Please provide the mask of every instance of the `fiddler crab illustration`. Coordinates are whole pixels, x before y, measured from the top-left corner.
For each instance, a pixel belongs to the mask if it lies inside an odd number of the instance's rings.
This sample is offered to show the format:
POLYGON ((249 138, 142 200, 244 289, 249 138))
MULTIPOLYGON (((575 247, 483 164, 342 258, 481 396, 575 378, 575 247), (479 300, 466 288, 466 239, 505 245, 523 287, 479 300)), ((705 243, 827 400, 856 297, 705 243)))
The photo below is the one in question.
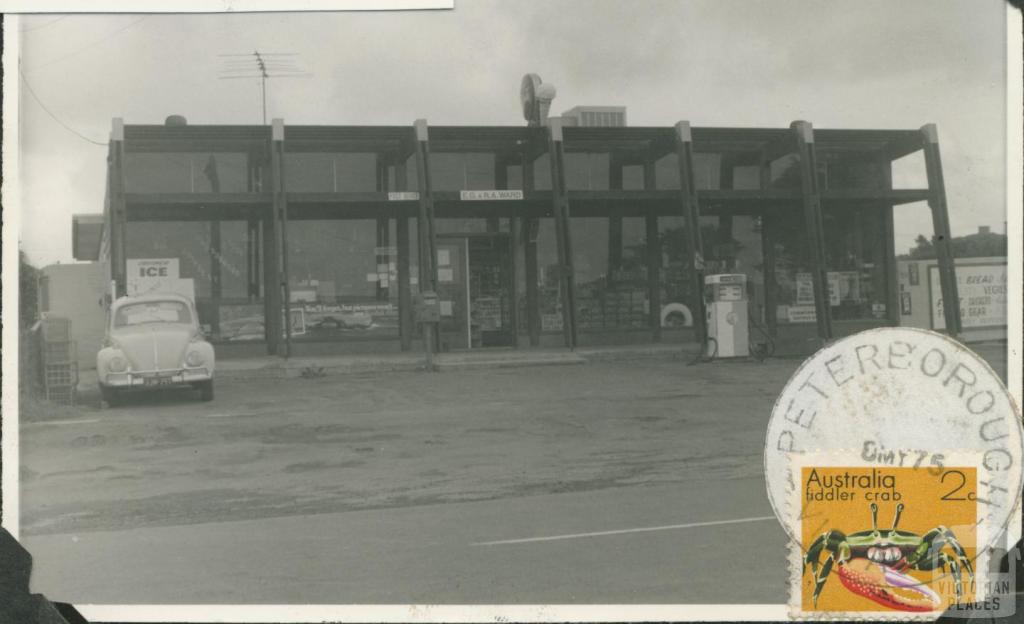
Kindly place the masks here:
POLYGON ((956 602, 960 602, 963 592, 962 571, 966 570, 969 580, 974 578, 973 568, 963 548, 952 531, 942 525, 932 529, 922 536, 896 528, 904 507, 902 503, 897 505, 891 529, 878 529, 877 522, 878 505, 873 502, 870 506, 872 518, 872 529, 846 535, 835 529, 827 531, 815 539, 805 554, 803 566, 810 565, 815 584, 812 600, 815 606, 829 574, 835 565, 840 580, 847 590, 890 608, 905 611, 930 611, 940 607, 941 600, 938 594, 923 582, 903 573, 907 570, 934 570, 951 571, 954 582, 956 602), (828 550, 828 555, 822 564, 819 560, 823 550, 828 550), (947 546, 953 552, 952 556, 942 550, 947 546))

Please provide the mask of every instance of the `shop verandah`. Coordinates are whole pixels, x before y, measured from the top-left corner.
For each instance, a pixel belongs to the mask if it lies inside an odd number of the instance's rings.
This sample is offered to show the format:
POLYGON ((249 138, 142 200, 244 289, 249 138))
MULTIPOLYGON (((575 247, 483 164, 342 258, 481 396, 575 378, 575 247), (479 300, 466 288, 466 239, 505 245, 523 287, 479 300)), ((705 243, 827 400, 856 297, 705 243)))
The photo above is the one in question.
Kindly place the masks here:
MULTIPOLYGON (((912 130, 815 130, 804 121, 783 129, 693 128, 684 121, 671 128, 567 128, 554 118, 547 127, 335 126, 126 126, 115 120, 110 156, 107 228, 112 275, 119 293, 128 292, 130 259, 178 258, 182 276, 193 279, 202 323, 222 354, 292 354, 420 349, 423 343, 412 305, 419 291, 437 291, 442 306, 439 348, 516 347, 703 340, 702 275, 723 272, 746 273, 751 287, 751 319, 784 351, 810 351, 829 338, 899 321, 892 213, 896 206, 926 200, 932 211, 944 301, 957 301, 948 246, 949 229, 935 127, 912 130), (892 189, 891 162, 918 151, 924 152, 928 189, 892 189)), ((958 305, 946 305, 947 327, 959 328, 958 305)))

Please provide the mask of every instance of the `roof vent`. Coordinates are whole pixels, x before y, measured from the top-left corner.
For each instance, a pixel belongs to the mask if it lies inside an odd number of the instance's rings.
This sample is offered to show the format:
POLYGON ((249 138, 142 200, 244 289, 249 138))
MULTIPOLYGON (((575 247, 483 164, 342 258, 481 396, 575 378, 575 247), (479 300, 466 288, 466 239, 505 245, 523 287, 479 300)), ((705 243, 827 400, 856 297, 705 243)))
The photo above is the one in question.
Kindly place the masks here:
POLYGON ((171 115, 165 118, 165 126, 185 126, 188 124, 187 120, 184 116, 180 115, 171 115))

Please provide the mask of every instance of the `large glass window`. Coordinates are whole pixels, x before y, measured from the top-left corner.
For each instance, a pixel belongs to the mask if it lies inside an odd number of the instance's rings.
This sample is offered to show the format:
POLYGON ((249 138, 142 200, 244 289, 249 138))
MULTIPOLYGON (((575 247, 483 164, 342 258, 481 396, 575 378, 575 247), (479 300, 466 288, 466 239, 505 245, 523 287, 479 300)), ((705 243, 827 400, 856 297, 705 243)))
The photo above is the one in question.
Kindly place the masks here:
POLYGON ((392 275, 397 273, 390 258, 389 248, 379 245, 378 223, 374 220, 295 220, 287 225, 292 323, 296 339, 327 340, 398 336, 398 308, 390 299, 392 275))
POLYGON ((255 282, 259 286, 258 274, 250 276, 251 252, 259 243, 256 223, 250 231, 250 224, 244 221, 226 221, 220 223, 220 252, 212 254, 214 265, 219 269, 222 298, 229 299, 245 298, 258 293, 250 293, 250 283, 255 282))
POLYGON ((566 189, 571 190, 608 190, 610 173, 610 155, 606 153, 573 153, 564 154, 566 189))
POLYGON ((438 191, 476 190, 488 190, 495 189, 495 155, 488 153, 430 153, 430 159, 432 188, 438 191))
MULTIPOLYGON (((555 223, 552 218, 538 219, 539 226, 536 240, 538 263, 538 301, 542 331, 561 331, 563 327, 562 312, 560 294, 560 285, 555 223)), ((523 314, 519 317, 525 319, 527 315, 523 314)))
MULTIPOLYGON (((721 155, 712 153, 697 153, 693 154, 695 183, 698 190, 718 189, 720 185, 720 169, 721 155)), ((679 167, 678 155, 672 153, 661 158, 655 163, 656 189, 661 190, 671 190, 680 188, 679 167)))
POLYGON ((885 174, 882 163, 876 160, 873 155, 865 155, 859 158, 851 156, 818 152, 818 159, 825 166, 827 188, 836 190, 853 189, 882 189, 885 185, 885 174))
POLYGON ((171 290, 194 296, 200 323, 213 340, 264 340, 263 302, 260 298, 262 264, 257 267, 256 258, 261 257, 258 225, 240 221, 209 222, 205 221, 173 222, 129 222, 126 240, 127 259, 134 261, 129 263, 128 288, 130 293, 143 292, 148 288, 171 290), (155 285, 155 279, 133 274, 133 269, 142 270, 143 261, 159 261, 168 267, 168 276, 174 281, 155 285), (216 240, 219 227, 219 251, 216 240), (219 278, 219 294, 215 286, 219 278))
POLYGON ((644 218, 633 217, 620 219, 598 218, 574 218, 570 220, 573 243, 577 294, 578 321, 581 329, 588 330, 633 328, 649 326, 649 309, 646 231, 644 218))
MULTIPOLYGON (((208 298, 211 293, 211 240, 210 223, 205 221, 176 221, 142 222, 128 221, 125 244, 127 259, 165 259, 173 261, 166 275, 173 280, 175 272, 178 278, 190 280, 196 298, 208 298)), ((129 270, 128 281, 129 291, 146 276, 132 274, 129 270)))
POLYGON ((661 254, 661 268, 660 275, 661 299, 663 308, 662 325, 666 327, 680 327, 692 324, 694 294, 689 266, 689 251, 685 218, 680 216, 659 217, 659 234, 661 254))
POLYGON ((284 160, 286 187, 288 191, 301 192, 371 192, 377 190, 377 157, 371 153, 285 153, 284 160))
POLYGON ((824 222, 826 257, 828 273, 830 307, 833 319, 886 319, 886 278, 884 252, 886 241, 882 209, 874 207, 858 208, 824 208, 824 222))
POLYGON ((246 192, 250 184, 248 157, 245 153, 217 152, 206 152, 200 153, 178 152, 140 153, 130 152, 125 155, 125 169, 126 191, 136 193, 223 192, 228 193, 246 192))
MULTIPOLYGON (((834 320, 882 319, 886 317, 886 279, 884 255, 885 236, 882 209, 869 207, 861 208, 824 208, 824 223, 829 310, 834 320)), ((814 293, 806 231, 802 217, 797 210, 766 221, 775 252, 776 316, 779 323, 811 323, 815 322, 814 293)))

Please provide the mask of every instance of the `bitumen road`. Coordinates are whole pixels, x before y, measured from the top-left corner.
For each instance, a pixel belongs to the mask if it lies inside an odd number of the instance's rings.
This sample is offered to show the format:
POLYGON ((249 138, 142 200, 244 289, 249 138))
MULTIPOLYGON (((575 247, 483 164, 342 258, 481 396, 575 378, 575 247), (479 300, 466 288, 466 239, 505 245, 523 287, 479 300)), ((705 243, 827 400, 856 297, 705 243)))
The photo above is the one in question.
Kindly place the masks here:
MULTIPOLYGON (((786 539, 767 502, 762 471, 763 440, 773 401, 800 361, 724 362, 690 366, 682 359, 642 359, 547 367, 335 375, 314 379, 237 380, 220 384, 215 402, 201 403, 189 392, 165 392, 110 411, 81 407, 21 426, 21 540, 35 557, 32 590, 59 601, 96 604, 312 603, 316 604, 783 603, 787 595, 786 539)), ((1005 376, 997 346, 989 358, 1005 376)))

